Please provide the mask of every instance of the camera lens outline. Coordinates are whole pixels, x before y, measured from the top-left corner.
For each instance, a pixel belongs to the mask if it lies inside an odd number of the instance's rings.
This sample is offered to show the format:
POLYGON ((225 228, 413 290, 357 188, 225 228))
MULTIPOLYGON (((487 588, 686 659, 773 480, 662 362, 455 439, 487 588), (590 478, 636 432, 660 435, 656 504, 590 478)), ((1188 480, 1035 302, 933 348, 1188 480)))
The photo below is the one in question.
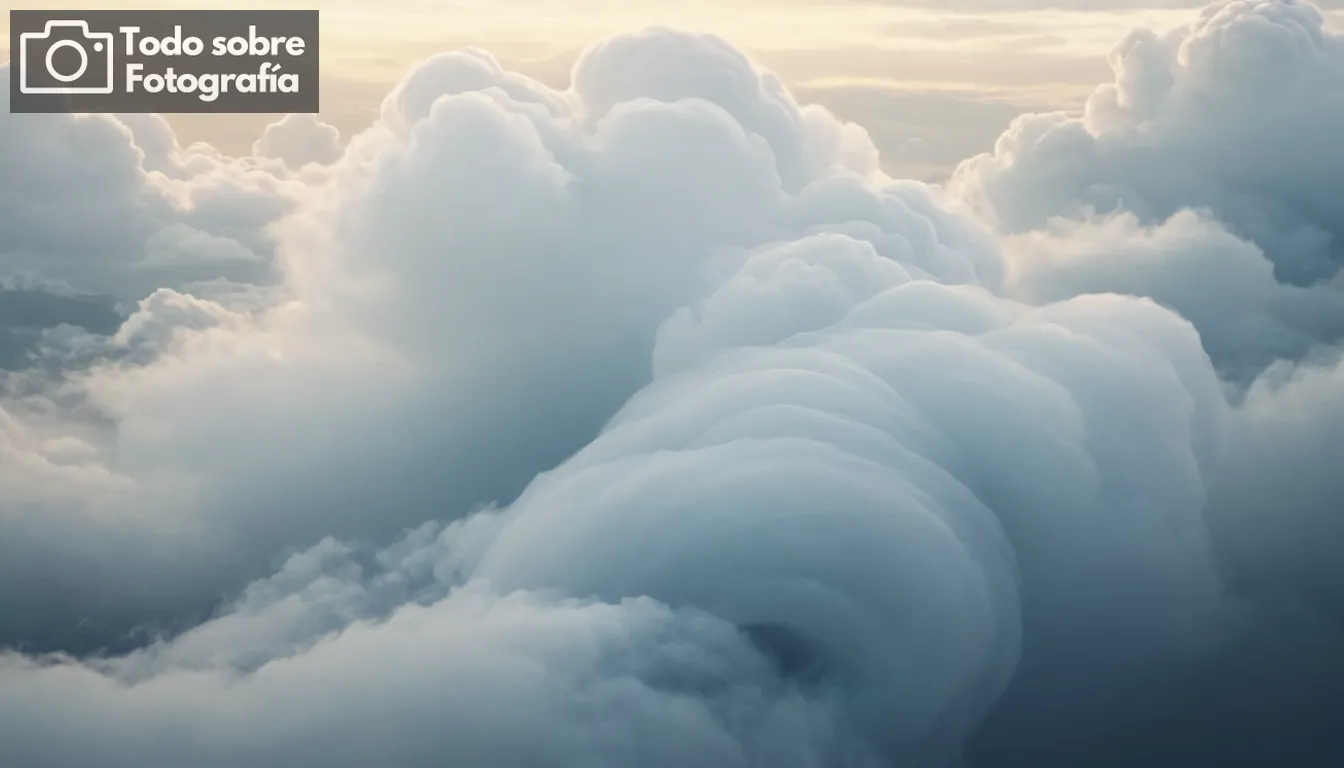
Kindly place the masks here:
MULTIPOLYGON (((88 53, 81 44, 73 40, 66 39, 58 41, 50 46, 45 57, 45 63, 48 74, 57 81, 67 83, 77 80, 86 72, 89 62, 88 53), (56 51, 67 46, 76 50, 80 57, 80 66, 73 75, 66 75, 59 72, 53 67, 53 57, 56 51)), ((101 43, 97 43, 96 50, 101 48, 101 43)))

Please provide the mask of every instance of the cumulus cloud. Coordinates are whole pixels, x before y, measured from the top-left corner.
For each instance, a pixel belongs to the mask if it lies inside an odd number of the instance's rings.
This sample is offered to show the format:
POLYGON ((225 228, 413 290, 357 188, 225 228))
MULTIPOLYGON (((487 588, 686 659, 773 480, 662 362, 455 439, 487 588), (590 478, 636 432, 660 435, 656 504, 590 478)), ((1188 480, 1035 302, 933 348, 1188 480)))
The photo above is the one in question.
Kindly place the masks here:
MULTIPOLYGON (((737 84, 758 76, 751 62, 714 39, 664 31, 641 36, 683 54, 649 61, 644 76, 676 89, 667 98, 593 104, 501 70, 486 55, 470 52, 437 56, 411 73, 388 99, 382 123, 356 139, 327 182, 308 190, 305 207, 281 228, 285 292, 271 308, 221 307, 250 326, 179 326, 178 299, 145 303, 127 323, 127 344, 163 355, 154 366, 103 365, 71 384, 117 428, 102 437, 111 463, 130 460, 136 469, 173 479, 144 487, 171 488, 171 519, 148 513, 149 522, 191 532, 191 546, 152 537, 136 549, 145 560, 180 561, 185 545, 200 577, 162 583, 125 582, 109 572, 105 584, 129 593, 125 601, 103 601, 130 623, 159 601, 140 592, 174 591, 205 601, 239 586, 238 574, 259 575, 275 550, 326 535, 385 537, 428 518, 462 514, 478 503, 511 500, 533 477, 584 445, 626 398, 650 379, 652 342, 662 318, 724 274, 745 249, 763 241, 829 231, 854 232, 912 269, 956 282, 998 281, 1002 268, 991 242, 967 222, 942 211, 922 185, 871 179, 873 150, 861 130, 796 107, 781 91, 717 88, 711 66, 677 86, 686 61, 702 57, 723 67, 723 78, 737 84), (800 125, 776 133, 810 138, 779 149, 830 157, 804 192, 785 193, 770 143, 732 119, 732 114, 780 114, 800 125), (314 473, 332 478, 323 483, 295 483, 291 478, 314 473)), ((612 75, 587 70, 605 59, 595 53, 576 69, 576 79, 601 92, 612 75)), ((36 543, 15 534, 59 569, 65 544, 58 538, 36 543)), ((77 617, 91 610, 82 603, 67 610, 77 617)))
POLYGON ((1209 5, 1194 23, 1164 35, 1145 30, 1133 32, 1110 54, 1116 81, 1096 89, 1082 115, 1050 114, 1023 115, 999 138, 995 151, 964 162, 953 176, 951 188, 1006 234, 1052 229, 1054 217, 1080 218, 1121 214, 1120 221, 1087 231, 1101 240, 1084 248, 1107 255, 1101 261, 1128 266, 1063 274, 1060 258, 1021 259, 1025 273, 1038 266, 1049 274, 1025 278, 1031 290, 1055 296, 1069 282, 1081 289, 1133 292, 1165 300, 1199 325, 1222 369, 1236 379, 1252 375, 1278 356, 1298 360, 1317 345, 1339 341, 1344 289, 1338 278, 1344 259, 1344 209, 1340 208, 1341 157, 1336 138, 1344 127, 1344 39, 1326 30, 1324 17, 1315 5, 1295 0, 1238 0, 1209 5), (1193 225, 1188 215, 1168 223, 1171 217, 1193 208, 1251 245, 1237 246, 1211 231, 1204 258, 1153 257, 1152 237, 1179 238, 1190 244, 1193 225), (1218 285, 1232 290, 1234 284, 1251 318, 1213 311, 1199 293, 1218 285), (1183 267, 1208 273, 1208 283, 1181 279, 1173 272, 1183 267), (1264 275, 1250 246, 1262 252, 1274 269, 1264 275), (1120 243, 1124 228, 1134 233, 1128 245, 1120 243))
POLYGON ((1110 55, 1117 79, 1094 92, 1081 116, 1050 114, 1022 116, 1000 139, 994 153, 969 160, 959 170, 952 185, 980 205, 1007 232, 1043 227, 1051 217, 1092 209, 1102 213, 1124 209, 1153 224, 1185 208, 1207 208, 1236 232, 1264 248, 1284 281, 1306 283, 1333 276, 1339 269, 1339 220, 1335 139, 1344 118, 1337 106, 1344 88, 1344 41, 1324 29, 1324 17, 1314 5, 1294 0, 1238 0, 1209 6, 1194 23, 1163 36, 1147 30, 1132 32, 1110 55))
MULTIPOLYGON (((264 228, 293 206, 293 196, 276 176, 252 164, 230 162, 199 149, 181 150, 166 123, 159 116, 57 115, 4 114, 0 119, 0 180, 0 279, 31 272, 84 293, 112 295, 133 302, 159 287, 178 287, 186 281, 221 278, 253 283, 267 282, 273 245, 264 228), (130 264, 141 264, 145 269, 127 269, 130 264)), ((8 66, 0 69, 0 95, 8 95, 8 66)))
MULTIPOLYGON (((19 121, 0 125, 38 147, 102 140, 124 194, 86 203, 162 211, 158 218, 111 217, 139 228, 100 268, 130 275, 124 323, 95 337, 62 327, 41 332, 63 375, 17 372, 0 402, 0 644, 0 761, 24 765, 481 765, 942 766, 1066 742, 1051 736, 1087 716, 1130 727, 1169 683, 1260 659, 1268 677, 1286 670, 1281 652, 1333 617, 1332 500, 1341 491, 1322 459, 1338 446, 1339 365, 1330 355, 1336 308, 1328 284, 1298 284, 1281 272, 1304 254, 1239 222, 1212 201, 1062 220, 1088 206, 1075 197, 1015 226, 993 198, 1001 157, 974 160, 954 188, 1013 235, 999 242, 938 189, 885 177, 865 131, 797 101, 777 81, 720 38, 656 29, 601 41, 582 56, 565 92, 507 71, 481 50, 439 54, 410 72, 383 102, 378 122, 319 170, 180 147, 160 118, 60 117, 40 132, 19 121), (275 269, 275 281, 240 279, 228 270, 258 261, 275 269), (1218 311, 1231 295, 1247 309, 1235 324, 1218 311), (1306 619, 1269 609, 1291 601, 1306 619)), ((1317 19, 1286 1, 1207 11, 1195 29, 1237 28, 1238 18, 1317 19)), ((74 252, 97 231, 56 232, 10 220, 0 239, 74 252)), ((1252 733, 1260 721, 1231 712, 1217 722, 1252 733)), ((97 284, 76 268, 57 277, 97 284)))
POLYGON ((1132 212, 1101 220, 1054 220, 1044 229, 1007 238, 1005 247, 1011 267, 1010 292, 1031 302, 1056 301, 1079 294, 1113 292, 1150 297, 1179 312, 1200 330, 1204 347, 1226 378, 1245 387, 1275 361, 1308 359, 1329 352, 1332 343, 1344 336, 1344 281, 1302 287, 1276 280, 1272 263, 1254 243, 1238 238, 1208 216, 1185 210, 1160 224, 1146 228, 1132 212), (1229 312, 1229 297, 1236 297, 1235 310, 1229 312))
MULTIPOLYGON (((398 652, 404 622, 467 623, 474 634, 493 622, 457 616, 457 611, 486 599, 492 619, 519 605, 520 634, 555 612, 598 644, 607 620, 621 626, 622 647, 597 654, 632 659, 638 670, 591 672, 550 632, 528 660, 567 671, 546 687, 570 690, 573 673, 595 677, 569 696, 595 702, 602 720, 658 736, 617 743, 591 731, 550 746, 550 760, 565 764, 626 758, 638 762, 820 765, 866 756, 944 764, 958 756, 962 743, 1010 678, 1023 629, 1050 658, 1109 659, 1116 673, 1157 653, 1176 653, 1198 615, 1215 607, 1214 577, 1206 557, 1199 468, 1216 430, 1220 393, 1187 324, 1149 303, 1118 299, 1080 300, 1040 310, 1004 303, 982 290, 912 280, 896 268, 837 322, 782 326, 750 347, 707 352, 634 398, 588 448, 531 484, 516 503, 441 531, 421 530, 380 556, 372 579, 332 542, 294 558, 269 582, 254 584, 225 616, 139 654, 77 669, 13 660, 5 667, 16 688, 48 689, 47 680, 74 674, 79 681, 51 690, 103 722, 95 689, 126 690, 158 721, 171 710, 173 679, 204 674, 197 691, 243 675, 221 695, 250 719, 270 677, 292 664, 317 664, 329 652, 357 667, 398 652), (643 610, 662 612, 675 608, 656 640, 642 641, 643 610), (388 602, 421 605, 322 639, 354 618, 379 616, 388 602), (1122 401, 1089 394, 1096 381, 1126 378, 1122 401), (608 674, 631 681, 633 701, 607 701, 608 674), (1004 462, 1005 440, 1037 447, 1004 462), (961 328, 929 333, 958 316, 961 328), (676 750, 663 740, 685 729, 676 750), (512 598, 480 597, 486 586, 512 598), (1024 611, 1018 583, 1035 604, 1024 611), (1041 482, 1059 472, 1073 482, 1041 482), (1068 582, 1086 573, 1088 589, 1068 582)), ((381 695, 350 700, 321 675, 288 683, 310 689, 299 696, 349 702, 262 740, 187 718, 172 740, 109 723, 107 735, 59 732, 70 759, 108 748, 157 762, 226 742, 266 763, 287 757, 341 763, 341 753, 377 748, 357 742, 337 749, 316 736, 383 700, 381 695)), ((874 266, 882 257, 842 236, 824 236, 813 252, 748 261, 740 277, 775 289, 737 303, 765 331, 780 294, 806 301, 812 285, 792 279, 798 267, 874 266)), ((508 755, 501 723, 484 720, 484 747, 445 737, 402 761, 536 761, 508 755)), ((506 703, 505 723, 516 723, 515 702, 544 707, 542 722, 587 716, 524 689, 506 703)), ((513 666, 510 650, 486 646, 470 668, 513 666)), ((455 681, 457 661, 442 681, 473 701, 482 682, 455 681)), ((1059 675, 1082 669, 1057 660, 1059 675)))
MULTIPOLYGON (((1336 646, 1343 609, 1332 558, 1321 544, 1337 534, 1340 489, 1329 456, 1335 431, 1344 309, 1338 171, 1342 156, 1334 137, 1343 129, 1344 39, 1328 31, 1316 6, 1291 0, 1215 2, 1191 24, 1165 35, 1137 30, 1110 57, 1116 80, 1097 89, 1081 115, 1024 115, 1000 138, 994 152, 962 163, 949 187, 1001 233, 1008 266, 1007 294, 1035 304, 1084 294, 1114 292, 1150 297, 1192 321, 1224 384, 1231 407, 1213 471, 1205 474, 1210 497, 1205 516, 1229 596, 1237 603, 1206 662, 1172 668, 1169 686, 1139 685, 1118 693, 1106 709, 1078 708, 1058 724, 1076 734, 1054 744, 1069 762, 1122 766, 1147 757, 1129 734, 1138 732, 1212 761, 1331 760, 1341 750, 1317 719, 1292 715, 1324 706, 1318 692, 1344 671, 1336 646), (1253 721, 1239 717, 1226 700, 1262 696, 1267 714, 1253 721), (1236 721, 1247 737, 1230 742, 1215 737, 1236 721)), ((976 758, 994 765, 1057 759, 1033 745, 1031 674, 1025 664, 979 742, 976 758)))
POLYGON ((299 168, 311 163, 327 165, 339 158, 342 152, 342 145, 338 130, 331 125, 321 122, 314 114, 288 114, 280 120, 267 126, 262 135, 253 146, 252 151, 255 156, 278 158, 292 168, 299 168))
MULTIPOLYGON (((1110 57, 1116 80, 1097 89, 1081 115, 1023 115, 1000 139, 994 153, 967 160, 956 172, 950 187, 1004 233, 1011 294, 1029 301, 1052 301, 1084 293, 1111 291, 1151 297, 1183 315, 1199 329, 1204 347, 1246 406, 1237 412, 1227 460, 1236 467, 1223 473, 1215 523, 1245 522, 1227 537, 1260 541, 1226 546, 1259 561, 1271 550, 1269 542, 1294 530, 1317 536, 1334 524, 1335 514, 1302 499, 1280 524, 1268 519, 1271 494, 1287 493, 1282 466, 1254 452, 1293 457, 1301 476, 1292 485, 1332 489, 1331 472, 1303 458, 1322 438, 1294 426, 1290 414, 1306 407, 1324 425, 1332 419, 1322 397, 1338 364, 1338 344, 1344 336, 1344 237, 1337 136, 1344 128, 1344 38, 1328 30, 1317 6, 1295 0, 1237 0, 1212 4, 1192 23, 1165 35, 1136 30, 1117 46, 1110 57), (1266 438, 1270 422, 1282 431, 1276 442, 1266 438)), ((1287 569, 1318 567, 1303 539, 1296 566, 1280 556, 1273 561, 1287 569)))

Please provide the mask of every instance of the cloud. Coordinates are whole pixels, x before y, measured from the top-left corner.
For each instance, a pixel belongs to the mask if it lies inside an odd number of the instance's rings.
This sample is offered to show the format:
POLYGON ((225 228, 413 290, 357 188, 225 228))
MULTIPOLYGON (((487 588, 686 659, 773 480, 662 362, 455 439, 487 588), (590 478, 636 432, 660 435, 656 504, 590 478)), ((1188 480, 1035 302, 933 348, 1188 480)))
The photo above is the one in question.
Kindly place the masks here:
POLYGON ((1309 596, 1335 608, 1343 603, 1338 561, 1327 542, 1337 539, 1343 520, 1337 502, 1344 494, 1344 487, 1337 474, 1324 467, 1320 457, 1331 456, 1339 449, 1344 371, 1336 353, 1335 359, 1299 367, 1277 365, 1254 384, 1237 416, 1236 440, 1231 443, 1225 457, 1226 468, 1217 487, 1218 517, 1216 530, 1225 540, 1222 545, 1255 576, 1255 582, 1277 591, 1309 596))
MULTIPOLYGON (((709 348, 635 397, 589 447, 533 482, 514 504, 439 530, 422 529, 378 556, 370 579, 347 549, 330 542, 292 559, 272 580, 255 584, 220 618, 126 658, 51 666, 12 657, 4 667, 11 688, 34 691, 51 705, 88 707, 80 717, 107 728, 47 731, 54 746, 14 754, 75 761, 101 750, 159 762, 194 752, 340 763, 381 743, 325 738, 388 704, 451 689, 453 704, 506 693, 497 715, 472 726, 482 741, 464 744, 449 732, 398 757, 400 763, 537 761, 511 753, 505 723, 531 730, 577 720, 580 734, 545 744, 549 760, 563 764, 619 759, 656 764, 696 759, 715 764, 826 764, 847 758, 951 760, 1013 672, 1023 626, 1041 654, 1109 658, 1116 674, 1154 653, 1175 653, 1192 615, 1213 607, 1214 579, 1205 557, 1199 467, 1217 424, 1219 391, 1187 324, 1147 302, 1101 297, 1038 310, 1006 303, 979 289, 915 281, 865 243, 830 235, 757 253, 722 287, 762 333, 751 347, 709 348), (808 303, 817 283, 794 277, 808 265, 822 275, 839 267, 886 271, 841 319, 771 327, 778 299, 808 303), (409 660, 444 643, 455 652, 410 690, 396 674, 363 678, 358 698, 342 691, 341 680, 388 657, 409 660), (327 705, 258 730, 259 704, 279 691, 327 705), (107 717, 121 696, 133 697, 140 717, 175 723, 171 739, 107 717), (527 646, 522 651, 472 639, 498 621, 527 646), (515 686, 509 668, 561 669, 560 678, 515 686), (190 715, 208 702, 212 711, 237 712, 244 720, 226 728, 190 715), (550 616, 582 634, 584 655, 546 626, 550 616), (1087 392, 1115 376, 1126 380, 1121 402, 1087 392), (589 717, 621 732, 655 733, 629 742, 595 733, 589 717), (1003 462, 1005 441, 1037 446, 1003 462), (739 280, 770 289, 744 297, 739 280), (959 329, 929 332, 958 317, 959 329)), ((22 732, 56 725, 12 720, 22 732)), ((1060 675, 1081 670, 1060 660, 1060 675)), ((726 325, 699 329, 718 337, 726 325)))
MULTIPOLYGON (((1334 621, 1332 535, 1339 364, 1330 357, 1331 288, 1275 278, 1282 255, 1218 211, 1061 219, 1068 206, 998 242, 939 189, 886 177, 867 133, 795 98, 722 39, 656 28, 603 41, 582 55, 565 92, 507 71, 481 50, 437 55, 409 73, 382 104, 379 121, 322 169, 180 148, 160 119, 64 116, 23 140, 59 148, 104 140, 123 194, 84 203, 165 211, 100 263, 134 302, 114 334, 46 329, 41 352, 63 360, 58 377, 19 371, 0 401, 0 644, 0 761, 17 764, 494 765, 949 766, 1059 746, 1089 765, 1107 739, 1056 735, 1136 727, 1160 764, 1182 759, 1140 728, 1178 679, 1198 683, 1188 724, 1238 733, 1273 733, 1273 718, 1220 710, 1218 680, 1290 680, 1343 668, 1320 627, 1334 621), (274 268, 273 280, 233 279, 238 245, 274 268), (1227 324, 1215 300, 1230 293, 1245 301, 1246 319, 1227 324), (1269 371, 1229 384, 1228 361, 1269 371)), ((3 236, 72 252, 99 232, 12 226, 3 236)), ((88 271, 65 272, 91 291, 88 271)), ((1289 691, 1284 707, 1315 700, 1289 691)))
POLYGON ((1289 755, 1306 762, 1335 758, 1341 748, 1316 718, 1291 716, 1320 707, 1319 690, 1344 675, 1344 660, 1335 651, 1342 605, 1332 558, 1316 543, 1329 540, 1339 525, 1337 473, 1323 457, 1331 453, 1344 312, 1336 170, 1343 157, 1332 138, 1344 124, 1338 109, 1344 44, 1310 4, 1279 0, 1211 4, 1193 24, 1164 35, 1138 30, 1112 53, 1115 81, 1096 90, 1082 115, 1023 115, 999 140, 994 152, 963 162, 949 187, 999 230, 1009 267, 1005 293, 1033 304, 1106 291, 1150 297, 1194 324, 1232 402, 1213 468, 1204 472, 1210 498, 1204 514, 1229 597, 1235 604, 1204 661, 1169 667, 1170 686, 1141 683, 1120 689, 1105 707, 1080 706, 1062 720, 1060 711, 1039 707, 1034 672, 1024 662, 1010 690, 971 750, 977 762, 1031 765, 1047 759, 1106 766, 1146 760, 1151 744, 1162 743, 1192 759, 1250 764, 1289 755), (1073 735, 1043 751, 1032 737, 1046 716, 1073 735), (1263 699, 1265 717, 1243 718, 1228 700, 1263 699), (1233 722, 1244 736, 1221 739, 1233 722))
POLYGON ((1282 281, 1303 285, 1333 278, 1344 260, 1339 251, 1340 221, 1335 142, 1344 114, 1338 107, 1344 88, 1344 40, 1324 30, 1324 17, 1314 5, 1293 0, 1241 1, 1209 5, 1194 23, 1163 36, 1147 30, 1133 32, 1110 54, 1116 82, 1102 86, 1089 98, 1083 115, 1046 114, 1021 116, 999 140, 995 152, 966 161, 953 179, 952 187, 981 206, 1003 231, 1018 232, 1044 226, 1051 216, 1120 210, 1132 212, 1146 224, 1158 223, 1184 208, 1208 208, 1224 225, 1264 249, 1282 281))
POLYGON ((1002 136, 994 153, 966 161, 950 185, 1006 234, 1010 294, 1029 301, 1054 301, 1083 293, 1111 291, 1151 297, 1190 319, 1241 407, 1235 410, 1209 520, 1232 567, 1257 590, 1322 592, 1300 573, 1316 574, 1316 585, 1328 582, 1326 559, 1307 542, 1328 537, 1339 515, 1295 490, 1313 487, 1312 499, 1337 498, 1332 472, 1307 456, 1328 454, 1324 436, 1307 423, 1331 424, 1334 417, 1326 402, 1339 367, 1339 344, 1344 335, 1344 291, 1337 169, 1344 158, 1333 138, 1344 126, 1339 97, 1344 94, 1344 38, 1324 29, 1324 17, 1312 4, 1285 0, 1212 4, 1191 24, 1165 36, 1137 30, 1112 53, 1115 81, 1096 90, 1082 116, 1027 115, 1002 136))
POLYGON ((1042 114, 1021 116, 999 139, 995 151, 964 162, 949 185, 1004 233, 1054 232, 1018 238, 1021 288, 1030 296, 1059 298, 1073 290, 1126 292, 1158 298, 1196 323, 1223 373, 1244 384, 1276 359, 1298 360, 1341 339, 1344 295, 1338 275, 1344 262, 1344 210, 1339 209, 1337 133, 1344 128, 1344 112, 1336 108, 1344 91, 1344 39, 1323 29, 1324 18, 1314 5, 1287 0, 1214 4, 1203 11, 1196 22, 1164 36, 1148 31, 1133 32, 1111 54, 1116 81, 1096 89, 1081 116, 1042 114), (1112 223, 1081 228, 1052 221, 1058 217, 1080 219, 1119 214, 1112 223), (1233 289, 1246 311, 1230 314, 1218 306, 1233 289), (1219 227, 1248 242, 1243 245, 1213 230, 1219 227), (1208 223, 1197 223, 1190 210, 1200 211, 1208 223))
MULTIPOLYGON (((325 536, 385 538, 427 519, 464 514, 477 504, 511 500, 533 477, 584 445, 651 373, 650 351, 659 323, 757 243, 830 230, 859 232, 882 252, 945 280, 996 282, 1003 268, 992 246, 973 226, 941 210, 921 185, 868 181, 876 156, 864 133, 815 109, 803 110, 769 87, 724 89, 692 79, 678 86, 687 61, 703 55, 736 84, 757 76, 750 62, 709 38, 660 31, 642 36, 686 55, 649 60, 646 77, 679 89, 663 101, 646 98, 590 106, 518 76, 507 76, 480 53, 438 56, 414 71, 389 98, 381 124, 353 141, 343 161, 301 197, 307 204, 277 231, 285 285, 270 308, 218 306, 161 291, 132 315, 105 363, 67 385, 116 428, 89 426, 107 464, 158 479, 133 483, 125 504, 144 510, 126 525, 157 529, 142 541, 95 534, 88 545, 109 558, 81 556, 82 568, 107 569, 102 582, 122 600, 51 600, 43 615, 99 616, 84 643, 120 646, 129 626, 163 617, 161 605, 195 601, 200 611, 266 569, 273 552, 325 536), (736 123, 731 114, 764 114, 799 123, 769 131, 804 138, 786 148, 821 168, 804 193, 785 193, 770 143, 736 123), (192 577, 160 582, 123 577, 113 564, 133 550, 150 570, 191 563, 192 577), (227 323, 183 324, 188 305, 227 323), (295 483, 292 478, 318 473, 331 479, 322 483, 295 483)), ((31 531, 12 536, 54 571, 77 568, 62 554, 70 544, 51 530, 32 540, 31 531)), ((575 76, 600 91, 608 75, 585 72, 606 54, 592 54, 575 76)), ((72 519, 110 519, 100 498, 89 498, 72 519)), ((8 408, 47 414, 48 392, 8 408)), ((33 639, 39 632, 11 628, 7 636, 33 639)), ((27 513, 9 524, 30 529, 27 513)), ((28 621, 15 610, 11 626, 28 621)))
POLYGON ((1302 360, 1329 351, 1331 343, 1344 336, 1344 283, 1299 286, 1277 281, 1273 265, 1256 245, 1232 235, 1215 220, 1187 210, 1158 225, 1145 228, 1131 212, 1110 219, 1075 221, 1056 219, 1045 229, 1007 238, 1005 246, 1011 266, 1010 292, 1031 302, 1056 301, 1081 294, 1111 292, 1148 296, 1178 311, 1201 331, 1203 345, 1225 377, 1245 386, 1278 360, 1302 360), (1235 295, 1236 310, 1229 313, 1228 302, 1235 295))
POLYGON ((109 297, 66 296, 16 282, 19 287, 0 287, 0 370, 13 370, 26 366, 38 348, 42 330, 63 325, 79 327, 94 333, 110 334, 118 328, 122 320, 109 297))
POLYGON ((252 154, 259 157, 273 157, 282 160, 292 168, 299 168, 310 163, 326 165, 338 159, 343 151, 339 133, 335 128, 318 120, 316 116, 308 114, 288 114, 280 120, 267 126, 262 135, 253 146, 252 154))
POLYGON ((403 765, 433 765, 447 757, 465 765, 587 765, 611 759, 670 766, 690 760, 713 766, 745 765, 780 756, 782 765, 806 765, 812 737, 823 741, 827 721, 805 701, 769 699, 780 687, 767 667, 729 627, 711 617, 673 611, 647 600, 612 605, 551 602, 520 594, 499 600, 489 595, 460 594, 431 610, 410 608, 379 627, 357 627, 291 662, 268 666, 242 679, 214 672, 183 672, 142 684, 132 705, 108 720, 102 708, 124 698, 126 690, 89 672, 73 669, 6 668, 5 699, 27 686, 27 676, 51 674, 65 683, 43 688, 37 707, 24 706, 4 725, 8 737, 24 726, 39 729, 7 745, 15 759, 77 763, 96 758, 89 747, 102 745, 112 765, 204 760, 203 765, 230 765, 243 753, 268 765, 278 760, 355 766, 372 759, 403 765), (100 724, 72 742, 59 743, 65 728, 40 713, 50 706, 70 707, 70 719, 100 724), (179 698, 184 691, 213 692, 219 717, 212 726, 199 719, 200 706, 179 698), (167 738, 146 740, 137 723, 162 722, 167 738), (397 686, 370 690, 366 683, 370 673, 397 686), (734 737, 756 726, 755 743, 743 744, 734 737), (377 711, 383 724, 371 729, 362 716, 377 711), (358 701, 375 708, 361 713, 345 706, 358 701), (450 731, 460 735, 425 740, 423 735, 450 731))
MULTIPOLYGON (((179 287, 186 281, 225 277, 237 282, 258 283, 271 279, 268 268, 273 245, 263 230, 294 205, 281 180, 255 165, 231 163, 200 150, 181 151, 165 122, 157 116, 57 115, 6 114, 0 118, 0 138, 8 150, 0 156, 0 196, 0 279, 31 272, 84 293, 109 294, 131 302, 160 287, 179 287), (245 257, 232 259, 232 268, 222 269, 215 256, 184 247, 187 242, 222 242, 221 237, 234 241, 228 246, 245 257), (154 270, 130 270, 125 265, 148 259, 154 270)), ((0 91, 8 91, 8 67, 2 68, 0 91)))

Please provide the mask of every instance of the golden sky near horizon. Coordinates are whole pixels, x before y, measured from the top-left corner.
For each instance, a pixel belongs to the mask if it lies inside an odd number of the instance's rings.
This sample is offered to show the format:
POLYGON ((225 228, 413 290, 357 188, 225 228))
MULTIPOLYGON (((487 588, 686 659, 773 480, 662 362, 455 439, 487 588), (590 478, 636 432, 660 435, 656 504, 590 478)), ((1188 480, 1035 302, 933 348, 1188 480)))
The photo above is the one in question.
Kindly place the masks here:
MULTIPOLYGON (((322 13, 323 117, 348 133, 371 121, 381 97, 405 70, 433 52, 469 46, 487 48, 505 64, 561 88, 567 84, 569 68, 581 48, 607 35, 662 24, 722 35, 781 76, 804 101, 817 101, 871 129, 890 164, 918 176, 938 176, 958 155, 980 150, 1018 111, 1075 107, 1097 83, 1110 76, 1104 55, 1130 28, 1172 28, 1193 19, 1197 9, 1105 11, 1027 10, 982 10, 1048 4, 1029 0, 962 0, 934 4, 912 0, 427 0, 309 0, 305 2, 257 0, 232 4, 218 0, 139 0, 133 3, 27 0, 10 8, 318 8, 322 13)), ((185 140, 207 140, 228 151, 243 151, 269 118, 262 116, 197 116, 172 118, 185 140)), ((8 13, 4 14, 0 46, 8 46, 8 13)), ((1075 6, 1104 5, 1073 0, 1075 6)))

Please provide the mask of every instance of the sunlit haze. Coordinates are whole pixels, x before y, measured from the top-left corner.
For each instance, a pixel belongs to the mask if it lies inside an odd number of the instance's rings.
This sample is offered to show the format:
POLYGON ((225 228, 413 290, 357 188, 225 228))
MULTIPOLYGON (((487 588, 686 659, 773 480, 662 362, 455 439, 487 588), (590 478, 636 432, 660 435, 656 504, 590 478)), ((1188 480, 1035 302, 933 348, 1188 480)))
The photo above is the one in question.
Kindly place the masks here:
MULTIPOLYGON (((1090 3, 1076 0, 1071 11, 1028 0, 970 0, 960 3, 842 0, 827 3, 804 0, 681 0, 484 0, 480 1, 388 0, 376 3, 347 0, 340 2, 250 2, 236 7, 321 9, 322 14, 323 118, 345 131, 363 128, 374 118, 381 95, 412 65, 433 52, 468 46, 486 48, 507 66, 561 88, 577 55, 587 44, 611 34, 658 24, 721 34, 781 76, 801 98, 821 104, 870 128, 892 173, 940 180, 961 158, 987 149, 1012 117, 1025 111, 1077 108, 1094 85, 1110 73, 1104 57, 1123 34, 1134 27, 1172 28, 1189 20, 1191 8, 1133 8, 1137 2, 1099 3, 1110 10, 1085 10, 1090 3)), ((170 117, 185 141, 206 140, 231 153, 249 148, 266 121, 258 117, 170 117)), ((228 3, 151 1, 134 4, 146 8, 230 8, 228 3)), ((32 1, 12 8, 100 8, 108 3, 32 1)))

